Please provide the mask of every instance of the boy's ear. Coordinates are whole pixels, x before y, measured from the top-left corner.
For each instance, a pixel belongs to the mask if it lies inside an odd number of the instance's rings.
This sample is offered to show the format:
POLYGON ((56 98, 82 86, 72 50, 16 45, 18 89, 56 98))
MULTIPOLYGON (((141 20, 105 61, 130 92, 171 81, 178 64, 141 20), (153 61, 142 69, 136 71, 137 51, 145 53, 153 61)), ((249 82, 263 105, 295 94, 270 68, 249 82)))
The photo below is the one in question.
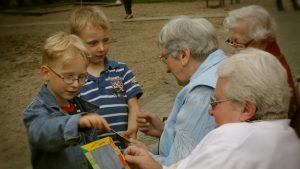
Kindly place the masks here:
POLYGON ((255 103, 250 101, 246 101, 243 113, 241 113, 240 120, 241 121, 246 121, 252 118, 255 114, 257 109, 256 110, 256 105, 255 103))
POLYGON ((40 68, 40 75, 43 81, 46 82, 49 80, 49 69, 46 65, 42 65, 40 68))

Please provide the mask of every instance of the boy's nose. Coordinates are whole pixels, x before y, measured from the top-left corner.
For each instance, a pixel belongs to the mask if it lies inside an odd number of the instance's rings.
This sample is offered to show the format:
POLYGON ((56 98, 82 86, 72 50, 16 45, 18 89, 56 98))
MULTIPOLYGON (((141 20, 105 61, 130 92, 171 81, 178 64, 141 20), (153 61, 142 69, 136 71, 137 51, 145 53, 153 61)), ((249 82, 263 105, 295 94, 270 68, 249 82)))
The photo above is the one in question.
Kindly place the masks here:
POLYGON ((79 79, 74 79, 72 85, 71 83, 72 86, 77 87, 81 85, 79 82, 79 79))
POLYGON ((102 42, 99 42, 98 46, 97 50, 98 48, 98 51, 103 51, 104 50, 104 46, 102 42))

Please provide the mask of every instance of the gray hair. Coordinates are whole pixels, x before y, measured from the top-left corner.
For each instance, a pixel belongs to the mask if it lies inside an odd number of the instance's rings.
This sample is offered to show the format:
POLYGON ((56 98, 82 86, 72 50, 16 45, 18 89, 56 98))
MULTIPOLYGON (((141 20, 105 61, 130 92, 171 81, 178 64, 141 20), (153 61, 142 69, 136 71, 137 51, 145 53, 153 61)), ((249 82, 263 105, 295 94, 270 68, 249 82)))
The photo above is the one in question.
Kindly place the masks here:
POLYGON ((277 25, 274 19, 267 10, 260 6, 256 5, 252 5, 244 7, 229 12, 223 23, 226 31, 231 28, 237 26, 239 26, 239 24, 244 24, 247 29, 246 31, 245 31, 250 38, 256 40, 254 41, 264 40, 268 40, 273 41, 276 39, 276 35, 277 25))
POLYGON ((200 18, 196 19, 185 17, 180 17, 171 20, 163 27, 159 34, 159 45, 167 48, 170 53, 173 57, 176 57, 176 54, 185 48, 188 48, 191 52, 193 58, 203 60, 214 50, 218 47, 218 42, 215 29, 211 23, 204 18, 200 18))
POLYGON ((220 66, 218 70, 218 74, 219 78, 227 78, 228 80, 223 90, 224 95, 228 98, 232 99, 235 104, 244 104, 247 100, 255 103, 257 108, 257 112, 251 120, 272 120, 286 118, 289 107, 289 103, 291 95, 291 90, 287 81, 287 74, 285 69, 275 57, 268 53, 258 49, 250 48, 242 51, 225 60, 220 66))

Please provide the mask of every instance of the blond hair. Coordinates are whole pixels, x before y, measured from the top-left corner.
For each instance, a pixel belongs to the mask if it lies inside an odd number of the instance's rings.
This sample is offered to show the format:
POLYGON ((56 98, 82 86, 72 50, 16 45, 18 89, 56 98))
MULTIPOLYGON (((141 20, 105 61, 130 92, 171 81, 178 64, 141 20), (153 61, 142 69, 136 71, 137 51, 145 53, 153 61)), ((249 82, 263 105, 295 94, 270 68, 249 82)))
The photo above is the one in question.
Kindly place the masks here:
POLYGON ((101 28, 104 30, 109 30, 110 27, 109 22, 106 16, 101 9, 95 6, 88 6, 84 7, 75 9, 71 15, 70 20, 70 29, 71 33, 78 35, 87 27, 91 27, 90 26, 97 28, 101 28))
POLYGON ((63 32, 59 32, 55 34, 46 39, 46 41, 43 49, 42 64, 45 65, 52 65, 59 60, 63 59, 63 64, 68 64, 75 57, 81 56, 85 61, 87 66, 89 64, 89 60, 91 56, 89 51, 84 43, 80 38, 75 35, 70 34, 63 32))

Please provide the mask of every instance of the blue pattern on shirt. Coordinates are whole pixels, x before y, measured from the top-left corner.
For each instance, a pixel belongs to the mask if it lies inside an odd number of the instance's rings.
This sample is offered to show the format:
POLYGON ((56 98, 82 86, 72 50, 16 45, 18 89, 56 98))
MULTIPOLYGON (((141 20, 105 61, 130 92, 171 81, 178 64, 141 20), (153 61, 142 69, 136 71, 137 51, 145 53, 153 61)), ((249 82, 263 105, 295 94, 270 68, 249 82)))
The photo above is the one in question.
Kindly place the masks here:
MULTIPOLYGON (((84 99, 90 102, 99 106, 99 110, 98 113, 104 117, 108 122, 111 128, 118 132, 123 132, 127 130, 128 124, 128 100, 131 98, 136 96, 138 98, 142 95, 142 91, 139 84, 136 81, 132 71, 128 68, 126 64, 105 58, 105 69, 101 72, 99 77, 96 77, 88 73, 86 83, 82 86, 81 91, 79 96, 84 99), (112 85, 120 86, 124 85, 124 88, 113 88, 112 85)), ((106 133, 98 136, 101 138, 108 136, 111 136, 116 144, 120 147, 120 142, 118 141, 116 136, 112 133, 106 133)))

